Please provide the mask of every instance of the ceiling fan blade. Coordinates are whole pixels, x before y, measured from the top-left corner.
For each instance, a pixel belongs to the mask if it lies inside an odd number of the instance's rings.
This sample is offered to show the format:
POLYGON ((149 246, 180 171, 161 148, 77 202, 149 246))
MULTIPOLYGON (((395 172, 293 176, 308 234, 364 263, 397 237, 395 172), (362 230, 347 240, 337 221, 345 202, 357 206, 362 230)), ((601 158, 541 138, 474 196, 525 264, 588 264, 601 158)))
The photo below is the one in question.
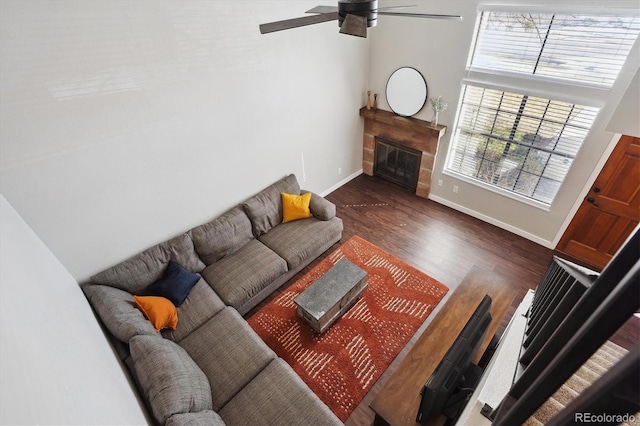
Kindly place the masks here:
POLYGON ((260 32, 263 34, 305 26, 339 19, 338 11, 333 13, 329 13, 316 15, 273 22, 259 25, 260 32))
POLYGON ((316 6, 316 7, 305 12, 305 13, 324 14, 328 13, 337 12, 338 11, 338 7, 328 6, 316 6))
POLYGON ((345 18, 340 28, 340 33, 345 34, 367 38, 367 19, 365 16, 361 16, 350 14, 348 14, 345 18))
POLYGON ((409 8, 417 7, 417 5, 402 5, 398 6, 394 6, 379 8, 375 10, 379 11, 394 10, 396 9, 409 8))
POLYGON ((462 17, 458 15, 429 14, 419 13, 410 13, 392 12, 378 11, 378 15, 392 16, 415 17, 434 19, 457 20, 462 20, 462 17))

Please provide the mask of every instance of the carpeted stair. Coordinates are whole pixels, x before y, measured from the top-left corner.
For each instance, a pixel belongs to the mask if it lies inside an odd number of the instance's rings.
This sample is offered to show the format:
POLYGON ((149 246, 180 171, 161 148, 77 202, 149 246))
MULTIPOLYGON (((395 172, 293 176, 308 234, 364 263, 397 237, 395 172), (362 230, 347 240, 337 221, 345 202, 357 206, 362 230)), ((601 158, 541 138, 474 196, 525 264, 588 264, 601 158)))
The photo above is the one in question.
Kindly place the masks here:
POLYGON ((629 351, 609 341, 607 341, 593 354, 591 358, 566 381, 564 385, 553 394, 524 424, 526 426, 536 426, 545 425, 548 421, 601 376, 629 351))

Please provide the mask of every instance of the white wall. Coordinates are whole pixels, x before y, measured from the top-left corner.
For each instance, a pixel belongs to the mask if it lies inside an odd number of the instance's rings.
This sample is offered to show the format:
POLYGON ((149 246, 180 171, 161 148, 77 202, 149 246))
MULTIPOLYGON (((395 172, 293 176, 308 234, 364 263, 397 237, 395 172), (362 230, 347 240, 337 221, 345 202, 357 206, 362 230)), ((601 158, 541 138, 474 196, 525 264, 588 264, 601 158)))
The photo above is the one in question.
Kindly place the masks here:
POLYGON ((608 131, 631 136, 640 137, 640 70, 638 70, 626 90, 606 128, 608 131))
POLYGON ((57 424, 62 425, 117 424, 146 424, 146 419, 135 395, 76 281, 26 224, 1 194, 0 197, 0 324, 0 424, 7 425, 57 424))
MULTIPOLYGON (((411 66, 418 69, 426 78, 430 97, 442 96, 449 104, 448 109, 440 113, 440 123, 449 127, 453 126, 460 93, 461 81, 466 75, 466 63, 474 29, 478 5, 493 2, 477 0, 423 0, 415 10, 426 13, 456 14, 463 16, 463 21, 443 21, 389 17, 380 17, 375 31, 371 31, 370 78, 370 89, 374 92, 384 94, 387 79, 394 70, 402 66, 411 66)), ((549 211, 545 211, 480 188, 443 173, 447 151, 452 133, 451 128, 443 139, 436 158, 430 198, 497 225, 549 247, 554 247, 555 242, 566 226, 565 219, 571 212, 593 171, 612 139, 612 132, 605 129, 619 101, 639 67, 640 50, 637 43, 615 86, 611 91, 612 102, 602 109, 592 130, 549 211), (459 187, 459 193, 452 193, 453 184, 459 187), (440 178, 443 182, 442 188, 435 185, 440 178)), ((584 8, 602 7, 602 2, 594 0, 562 1, 562 6, 584 8)), ((617 7, 638 9, 638 1, 616 0, 605 3, 607 8, 617 7)), ((433 115, 428 105, 415 116, 424 120, 430 120, 433 115)), ((539 5, 558 5, 556 0, 542 0, 535 3, 539 5)), ((384 95, 379 100, 380 108, 389 109, 384 95)), ((384 1, 385 6, 405 3, 400 0, 384 1)), ((500 4, 521 4, 515 1, 493 1, 500 4)))
MULTIPOLYGON (((2 0, 0 7, 0 190, 78 281, 141 250, 206 221, 289 172, 296 172, 304 188, 324 193, 361 169, 362 120, 357 115, 368 89, 379 94, 379 107, 388 109, 384 93, 387 78, 397 67, 409 65, 418 68, 427 79, 430 96, 442 95, 450 107, 440 117, 441 123, 452 127, 479 0, 421 1, 415 11, 462 14, 463 22, 383 17, 366 39, 339 35, 335 22, 260 36, 258 24, 302 15, 317 1, 122 1, 2 0)), ((551 247, 612 138, 605 128, 618 102, 604 109, 550 211, 546 212, 478 188, 442 173, 451 132, 445 136, 435 163, 434 180, 443 179, 443 187, 432 187, 432 198, 551 247), (461 188, 457 195, 450 190, 454 184, 461 188)), ((611 93, 619 100, 639 67, 638 48, 611 93)), ((606 4, 611 7, 637 7, 635 0, 615 0, 606 4)), ((596 0, 570 0, 562 5, 601 6, 596 0)), ((427 106, 416 117, 430 121, 431 113, 427 106)), ((406 4, 403 0, 382 0, 381 5, 406 4)))
POLYGON ((361 169, 362 125, 357 114, 364 101, 367 83, 369 40, 341 35, 335 22, 260 36, 258 24, 298 16, 316 5, 317 1, 114 1, 2 0, 0 7, 0 190, 78 281, 142 250, 210 219, 288 173, 296 173, 303 188, 322 193, 361 169))

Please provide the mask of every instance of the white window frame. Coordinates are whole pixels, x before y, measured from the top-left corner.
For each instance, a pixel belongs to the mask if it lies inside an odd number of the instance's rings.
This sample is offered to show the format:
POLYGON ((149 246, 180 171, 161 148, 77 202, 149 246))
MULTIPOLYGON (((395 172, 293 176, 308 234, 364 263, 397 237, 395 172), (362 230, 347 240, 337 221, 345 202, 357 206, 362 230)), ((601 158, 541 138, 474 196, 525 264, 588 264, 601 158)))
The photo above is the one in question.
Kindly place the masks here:
MULTIPOLYGON (((481 12, 490 12, 561 13, 601 15, 618 15, 637 16, 637 11, 622 9, 589 8, 584 10, 563 7, 555 8, 539 8, 518 6, 490 5, 482 5, 478 7, 472 43, 469 49, 467 64, 467 76, 461 81, 460 95, 452 135, 442 173, 484 189, 546 211, 550 210, 553 203, 548 204, 490 184, 455 171, 448 168, 450 156, 454 150, 455 138, 459 121, 464 92, 463 87, 468 85, 509 92, 521 93, 528 95, 602 109, 611 99, 611 88, 602 85, 561 81, 548 77, 533 75, 527 75, 501 71, 490 70, 471 67, 471 62, 474 51, 474 42, 479 29, 481 12)), ((564 182, 571 171, 570 169, 563 181, 564 182)))

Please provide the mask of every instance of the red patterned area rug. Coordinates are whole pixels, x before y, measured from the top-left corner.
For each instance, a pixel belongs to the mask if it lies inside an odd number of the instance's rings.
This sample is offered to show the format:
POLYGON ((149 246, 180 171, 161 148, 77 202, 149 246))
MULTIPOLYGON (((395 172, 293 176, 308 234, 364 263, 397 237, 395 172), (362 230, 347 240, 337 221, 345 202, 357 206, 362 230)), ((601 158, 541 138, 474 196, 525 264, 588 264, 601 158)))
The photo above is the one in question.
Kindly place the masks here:
POLYGON ((248 322, 261 338, 281 357, 285 360, 320 398, 344 422, 393 360, 448 291, 446 286, 372 244, 355 235, 250 318, 248 322), (297 316, 293 299, 342 258, 346 258, 367 272, 367 288, 358 302, 324 333, 321 337, 297 316))

